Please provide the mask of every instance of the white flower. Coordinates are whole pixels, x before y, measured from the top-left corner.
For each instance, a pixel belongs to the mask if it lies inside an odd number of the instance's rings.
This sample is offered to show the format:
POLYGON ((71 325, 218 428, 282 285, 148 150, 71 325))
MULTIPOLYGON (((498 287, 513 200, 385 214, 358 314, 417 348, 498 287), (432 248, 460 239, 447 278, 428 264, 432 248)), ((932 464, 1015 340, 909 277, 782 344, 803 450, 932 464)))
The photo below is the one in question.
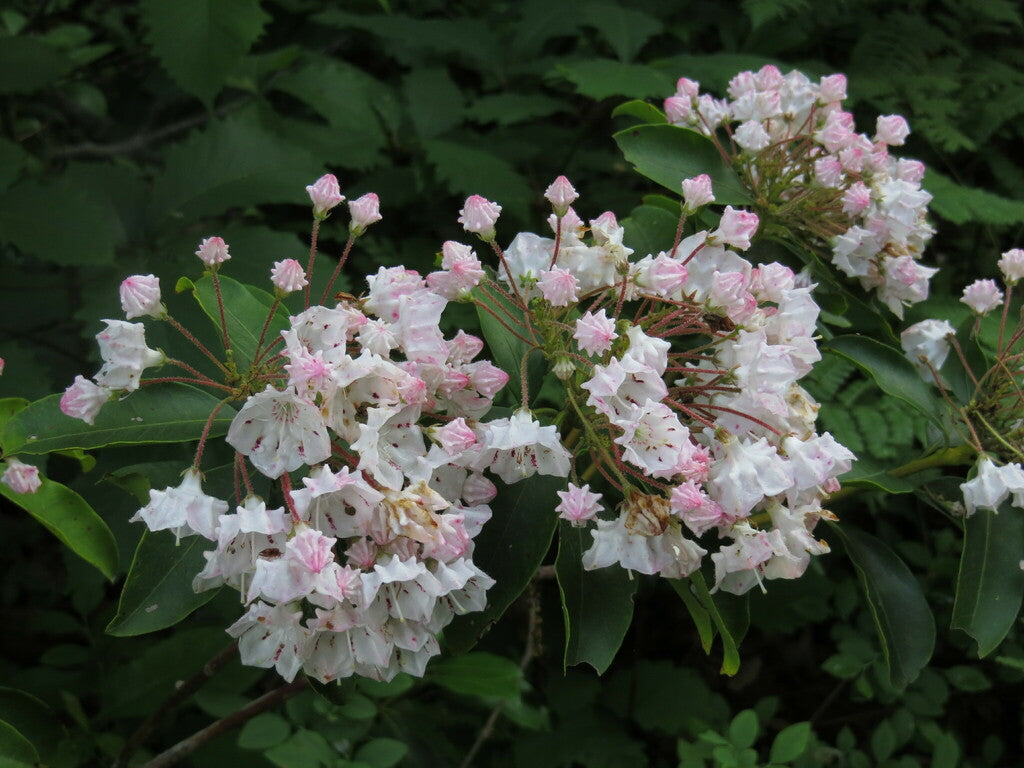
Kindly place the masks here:
POLYGON ((488 469, 496 474, 506 483, 510 484, 537 473, 564 477, 568 475, 571 456, 561 443, 555 426, 543 426, 534 419, 528 410, 520 409, 515 412, 510 419, 500 419, 482 425, 483 434, 478 457, 472 467, 479 470, 488 469))
POLYGON ((987 509, 997 511, 1000 505, 1009 497, 1010 493, 1014 493, 1014 505, 1024 508, 1024 471, 1019 464, 1015 463, 997 466, 986 456, 982 456, 977 463, 975 477, 959 486, 963 494, 967 517, 973 514, 979 509, 987 509))
POLYGON ((228 504, 222 500, 205 494, 201 487, 201 473, 193 467, 185 471, 181 484, 176 487, 149 491, 150 501, 132 517, 132 522, 142 520, 151 531, 171 530, 176 537, 184 537, 197 533, 212 541, 217 539, 216 531, 219 516, 228 511, 228 504))
POLYGON ((906 355, 925 380, 930 382, 934 380, 934 373, 939 371, 947 358, 950 350, 949 337, 955 335, 955 328, 946 320, 928 319, 912 325, 901 333, 901 345, 906 355))

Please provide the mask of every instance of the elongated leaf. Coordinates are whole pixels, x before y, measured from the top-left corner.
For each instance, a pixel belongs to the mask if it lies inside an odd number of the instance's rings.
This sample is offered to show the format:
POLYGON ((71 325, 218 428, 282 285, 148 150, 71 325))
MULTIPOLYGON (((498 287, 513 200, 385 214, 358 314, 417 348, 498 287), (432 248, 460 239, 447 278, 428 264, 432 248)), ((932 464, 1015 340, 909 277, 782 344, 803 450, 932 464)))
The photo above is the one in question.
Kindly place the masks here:
POLYGON ((0 719, 0 766, 13 766, 17 768, 30 768, 39 764, 39 754, 31 742, 12 725, 0 719))
POLYGON ((600 674, 604 673, 612 662, 632 621, 635 594, 638 582, 624 568, 610 567, 588 571, 583 569, 582 554, 592 541, 589 531, 561 521, 559 531, 559 548, 555 566, 561 597, 566 636, 563 663, 565 667, 587 662, 600 674))
POLYGON ((548 550, 556 527, 557 519, 554 509, 558 501, 555 491, 564 487, 566 479, 542 475, 532 476, 507 487, 498 480, 499 492, 491 504, 493 516, 475 540, 474 561, 483 571, 496 580, 496 584, 488 590, 486 610, 457 617, 444 633, 449 648, 456 654, 469 650, 483 632, 499 619, 530 582, 548 550))
POLYGON ((654 105, 642 100, 631 100, 620 105, 612 111, 612 117, 627 116, 635 118, 644 124, 667 124, 667 119, 664 113, 654 105))
POLYGON ((113 580, 117 573, 118 557, 115 539, 107 525, 81 496, 60 483, 41 477, 41 486, 34 494, 17 494, 5 484, 0 484, 0 493, 15 504, 26 511, 41 523, 63 543, 84 560, 94 566, 109 579, 113 580))
POLYGON ((909 405, 942 428, 944 411, 938 396, 933 390, 917 373, 913 366, 901 352, 872 338, 861 336, 839 336, 826 343, 822 346, 849 360, 866 372, 885 393, 909 405))
POLYGON ((24 398, 13 397, 0 399, 0 435, 5 426, 10 419, 29 405, 29 401, 24 398))
POLYGON ((146 531, 140 541, 119 601, 117 613, 106 628, 107 633, 116 636, 133 636, 155 631, 174 625, 214 597, 218 590, 214 589, 199 593, 193 592, 192 583, 195 576, 205 566, 204 551, 213 548, 213 543, 198 535, 185 538, 179 542, 167 531, 146 531))
POLYGON ((523 359, 530 354, 527 364, 527 382, 532 400, 539 393, 545 373, 544 359, 539 351, 530 352, 526 342, 514 335, 509 327, 521 336, 526 337, 527 331, 518 321, 522 315, 511 302, 506 300, 493 285, 484 284, 474 290, 474 296, 492 310, 494 314, 478 306, 477 311, 484 337, 488 344, 492 358, 497 365, 509 374, 508 390, 517 404, 522 400, 522 391, 520 371, 523 359))
POLYGON ((461 656, 443 659, 432 663, 428 669, 427 679, 451 691, 462 694, 510 699, 518 697, 522 672, 516 663, 509 659, 489 653, 475 652, 461 656))
POLYGON ((915 473, 909 477, 897 477, 889 474, 889 468, 869 458, 858 458, 850 471, 840 477, 843 487, 867 487, 885 491, 891 494, 912 493, 918 486, 934 477, 934 473, 924 472, 915 473))
POLYGON ((962 629, 978 642, 978 657, 984 657, 996 649, 1017 619, 1024 593, 1024 573, 1019 566, 1024 557, 1024 516, 1007 502, 1003 504, 999 512, 979 511, 965 521, 965 542, 960 564, 951 626, 955 629, 962 629))
MULTIPOLYGON (((274 301, 273 296, 250 286, 246 286, 224 276, 218 276, 223 299, 225 320, 234 360, 240 372, 247 371, 255 355, 262 330, 274 301)), ((205 276, 194 284, 193 294, 216 327, 220 329, 220 317, 214 284, 211 276, 205 276)), ((279 303, 264 339, 264 344, 279 337, 281 330, 288 328, 288 315, 279 303)))
POLYGON ((36 747, 43 759, 47 759, 65 733, 58 717, 49 706, 39 699, 24 691, 12 688, 0 687, 0 719, 13 727, 36 747))
POLYGON ((625 157, 639 173, 666 188, 676 195, 681 195, 681 181, 705 173, 711 177, 717 204, 743 205, 750 202, 750 196, 737 175, 722 159, 711 140, 693 131, 670 125, 647 125, 630 128, 615 134, 614 138, 625 157))
POLYGON ((715 634, 715 629, 708 612, 694 594, 688 581, 675 579, 668 581, 683 601, 693 620, 703 649, 706 654, 710 654, 715 634))
POLYGON ((260 0, 176 0, 170 3, 159 0, 144 0, 139 7, 153 51, 169 74, 182 89, 196 96, 209 106, 241 59, 260 35, 270 17, 260 9, 260 0))
POLYGON ((918 583, 903 561, 882 541, 864 532, 845 525, 832 525, 832 529, 839 535, 856 570, 873 618, 888 668, 890 681, 895 688, 902 689, 918 676, 931 657, 935 641, 935 621, 918 583))
MULTIPOLYGON (((106 404, 92 425, 64 415, 59 408, 60 395, 52 395, 32 403, 8 422, 0 442, 8 453, 39 454, 60 450, 97 448, 110 445, 150 443, 177 443, 198 439, 209 416, 220 400, 214 396, 183 383, 170 382, 146 386, 121 400, 106 404)), ((225 435, 235 411, 227 405, 220 410, 211 427, 210 437, 225 435)))
MULTIPOLYGON (((738 642, 730 626, 716 604, 715 599, 710 593, 703 575, 700 571, 696 571, 688 577, 688 583, 680 581, 672 583, 678 593, 683 589, 688 589, 692 587, 692 593, 707 613, 722 640, 723 652, 723 660, 721 672, 727 675, 734 675, 738 672, 740 665, 740 657, 738 649, 738 642)), ((742 627, 744 634, 746 628, 742 627)))

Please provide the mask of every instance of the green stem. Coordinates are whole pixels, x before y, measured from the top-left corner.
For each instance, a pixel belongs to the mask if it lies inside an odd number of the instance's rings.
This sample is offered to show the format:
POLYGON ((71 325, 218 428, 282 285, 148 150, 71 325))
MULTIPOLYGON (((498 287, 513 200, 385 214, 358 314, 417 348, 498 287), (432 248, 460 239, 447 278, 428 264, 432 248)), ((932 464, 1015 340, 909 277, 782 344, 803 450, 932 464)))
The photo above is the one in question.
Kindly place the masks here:
MULTIPOLYGON (((945 448, 927 456, 909 462, 888 472, 891 477, 900 478, 915 474, 928 469, 950 466, 960 466, 972 464, 977 454, 976 448, 966 443, 952 448, 945 448)), ((832 494, 825 500, 830 503, 841 500, 858 494, 869 489, 864 487, 846 487, 832 494)))

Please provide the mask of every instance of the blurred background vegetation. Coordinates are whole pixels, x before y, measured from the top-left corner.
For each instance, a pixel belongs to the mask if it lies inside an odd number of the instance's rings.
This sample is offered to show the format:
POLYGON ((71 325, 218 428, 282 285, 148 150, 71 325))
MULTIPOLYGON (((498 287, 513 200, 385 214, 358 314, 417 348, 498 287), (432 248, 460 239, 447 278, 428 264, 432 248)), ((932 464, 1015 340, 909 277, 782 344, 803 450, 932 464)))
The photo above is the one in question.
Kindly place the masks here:
MULTIPOLYGON (((576 209, 588 219, 609 208, 623 217, 652 189, 622 158, 610 135, 627 124, 611 117, 615 105, 635 97, 660 103, 683 75, 721 93, 734 73, 772 63, 816 76, 845 71, 859 128, 870 132, 876 114, 903 113, 914 130, 902 154, 925 161, 936 234, 926 262, 943 267, 932 288, 940 298, 977 276, 992 276, 996 254, 1021 243, 1024 224, 1022 18, 1012 0, 842 0, 824 5, 805 0, 650 3, 615 0, 332 2, 308 0, 24 0, 0 4, 0 354, 6 361, 0 396, 42 397, 92 369, 98 318, 118 316, 117 283, 127 274, 153 272, 169 294, 179 276, 198 272, 193 252, 202 237, 221 234, 232 247, 228 275, 261 285, 273 261, 306 254, 310 216, 303 187, 328 170, 337 175, 348 198, 377 191, 385 219, 358 243, 345 288, 359 293, 358 276, 395 263, 430 270, 442 241, 464 237, 456 219, 465 195, 480 193, 504 205, 498 240, 543 227, 545 186, 563 172, 583 195, 576 209)), ((508 766, 893 765, 1016 765, 1021 752, 1024 651, 1016 629, 993 658, 980 662, 966 637, 947 630, 960 542, 956 529, 911 494, 902 505, 861 495, 835 510, 890 542, 923 580, 940 631, 932 666, 902 692, 892 688, 849 562, 824 557, 798 583, 780 583, 742 603, 732 620, 746 637, 740 674, 726 679, 704 654, 683 605, 665 584, 640 583, 633 628, 613 667, 600 679, 590 668, 562 669, 562 622, 555 582, 541 579, 483 641, 479 654, 441 662, 425 683, 364 684, 337 705, 310 692, 200 750, 191 765, 455 766, 480 742, 475 764, 508 766), (535 600, 541 621, 526 621, 535 600)), ((187 629, 128 639, 105 636, 119 592, 21 513, 3 507, 7 552, 0 605, 0 684, 38 696, 36 704, 0 688, 0 714, 37 708, 30 727, 50 733, 47 765, 107 765, 142 718, 227 642, 223 632, 238 608, 225 594, 203 607, 187 629)), ((823 413, 824 424, 859 453, 884 462, 918 439, 917 424, 835 365, 811 382, 816 395, 840 404, 823 413)), ((164 718, 141 755, 164 747, 276 685, 276 678, 232 662, 182 708, 164 718)), ((126 571, 141 532, 125 522, 139 503, 109 471, 129 461, 112 450, 74 484, 115 530, 126 571)), ((322 254, 336 259, 348 233, 342 214, 321 229, 322 254)), ((173 448, 146 460, 185 464, 173 448)), ((71 461, 49 473, 76 474, 71 461)))

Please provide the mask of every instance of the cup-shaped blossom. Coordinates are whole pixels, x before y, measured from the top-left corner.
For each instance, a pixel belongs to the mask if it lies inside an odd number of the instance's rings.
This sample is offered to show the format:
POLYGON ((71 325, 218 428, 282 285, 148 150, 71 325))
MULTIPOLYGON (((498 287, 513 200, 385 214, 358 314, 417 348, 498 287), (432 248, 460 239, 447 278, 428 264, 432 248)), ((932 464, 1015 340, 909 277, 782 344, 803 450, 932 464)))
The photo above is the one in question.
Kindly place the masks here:
POLYGON ((326 218, 331 210, 346 199, 341 193, 337 178, 332 174, 325 174, 313 184, 305 187, 313 205, 313 214, 318 221, 326 218))
POLYGON ((546 190, 544 196, 551 204, 557 216, 561 217, 565 215, 571 205, 579 196, 569 181, 564 175, 560 175, 546 190))
POLYGON ((955 329, 947 320, 928 319, 912 325, 901 333, 901 345, 907 357, 915 366, 926 381, 933 381, 934 377, 932 372, 940 369, 948 356, 950 349, 949 337, 955 335, 955 329))
POLYGON ((537 473, 563 477, 568 475, 571 455, 562 444, 554 426, 542 426, 527 409, 519 409, 508 419, 499 419, 482 426, 484 432, 480 452, 472 467, 478 469, 487 469, 496 474, 508 485, 537 473))
POLYGON ((213 236, 202 240, 195 254, 198 258, 199 257, 208 268, 214 269, 220 264, 230 259, 229 248, 228 244, 219 236, 213 236))
POLYGON ((300 263, 294 259, 286 259, 274 263, 271 272, 271 280, 275 287, 278 294, 282 296, 303 289, 308 283, 304 269, 300 263))
POLYGON ((320 409, 312 403, 289 391, 279 391, 268 385, 265 390, 250 397, 232 421, 226 438, 227 442, 244 455, 266 476, 276 478, 287 472, 294 471, 304 464, 313 465, 326 459, 331 455, 330 439, 320 409))
POLYGON ((138 386, 142 371, 150 367, 161 364, 166 358, 162 352, 148 348, 145 339, 145 329, 142 324, 116 320, 104 320, 108 327, 96 336, 104 364, 95 377, 97 383, 112 390, 134 391, 138 386))
POLYGON ((60 400, 60 409, 65 415, 82 420, 92 425, 102 406, 110 400, 112 393, 110 388, 96 384, 90 380, 78 374, 73 384, 66 389, 60 400))
POLYGON ((492 242, 496 236, 495 225, 502 209, 500 205, 478 195, 471 195, 465 202, 464 206, 460 211, 458 221, 466 231, 475 233, 486 242, 492 242))
POLYGON ((709 204, 715 200, 712 188, 712 182, 709 174, 701 174, 695 177, 684 179, 681 184, 684 200, 684 207, 687 212, 692 212, 705 205, 709 204))
POLYGON ((143 521, 151 531, 170 530, 179 538, 197 533, 210 540, 217 540, 216 530, 219 516, 227 512, 228 504, 222 500, 205 494, 201 486, 202 474, 192 466, 185 473, 179 486, 162 490, 150 490, 150 502, 133 516, 132 521, 143 521))
POLYGON ((771 142, 771 137, 760 121, 754 120, 749 120, 742 123, 734 132, 733 137, 737 145, 748 152, 756 152, 768 146, 771 142))
POLYGON ((991 459, 983 455, 977 463, 974 477, 960 486, 961 492, 963 493, 967 516, 973 515, 978 509, 998 510, 999 506, 1008 498, 1011 492, 1015 494, 1024 494, 1024 469, 1017 463, 996 466, 991 459))
POLYGON ((711 233, 716 242, 730 245, 743 251, 750 247, 751 243, 750 239, 757 230, 759 222, 758 216, 751 212, 733 209, 731 205, 726 207, 722 215, 718 229, 711 233))
POLYGON ((1003 301, 1003 295, 993 279, 979 279, 964 289, 961 302, 967 305, 978 315, 984 315, 1001 305, 1003 301))
POLYGON ((1006 284, 1012 286, 1024 278, 1024 250, 1018 248, 1014 248, 1003 253, 997 264, 1002 274, 1006 284))
POLYGON ((37 467, 24 463, 13 457, 6 458, 7 466, 0 480, 16 493, 23 494, 33 494, 42 486, 37 467))
POLYGON ((166 315, 166 308, 161 301, 159 278, 151 275, 137 275, 131 276, 122 281, 119 290, 121 305, 127 319, 145 316, 160 318, 166 315))
POLYGON ((371 192, 349 202, 348 205, 351 218, 349 226, 350 233, 355 236, 361 236, 368 227, 382 219, 379 209, 379 198, 377 194, 371 192))

